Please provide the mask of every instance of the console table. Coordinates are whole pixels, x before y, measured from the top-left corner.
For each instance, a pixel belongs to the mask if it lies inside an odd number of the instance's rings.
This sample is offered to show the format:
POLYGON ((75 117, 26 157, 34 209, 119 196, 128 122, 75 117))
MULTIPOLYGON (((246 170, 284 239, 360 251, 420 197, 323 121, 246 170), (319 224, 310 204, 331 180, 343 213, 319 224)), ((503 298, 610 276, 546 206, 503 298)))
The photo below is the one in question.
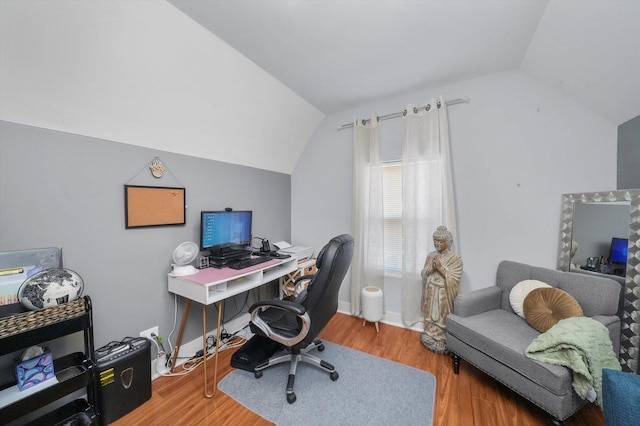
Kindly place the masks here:
POLYGON ((277 279, 298 269, 297 258, 292 257, 285 259, 275 259, 241 270, 236 270, 229 268, 206 268, 193 275, 173 277, 170 273, 168 277, 168 291, 186 299, 174 355, 173 356, 170 371, 174 370, 185 327, 192 301, 202 304, 203 338, 204 374, 204 393, 207 398, 211 398, 215 395, 217 382, 217 367, 223 307, 224 300, 277 279), (209 393, 207 375, 207 330, 206 307, 218 302, 218 313, 216 333, 216 343, 213 391, 209 393))

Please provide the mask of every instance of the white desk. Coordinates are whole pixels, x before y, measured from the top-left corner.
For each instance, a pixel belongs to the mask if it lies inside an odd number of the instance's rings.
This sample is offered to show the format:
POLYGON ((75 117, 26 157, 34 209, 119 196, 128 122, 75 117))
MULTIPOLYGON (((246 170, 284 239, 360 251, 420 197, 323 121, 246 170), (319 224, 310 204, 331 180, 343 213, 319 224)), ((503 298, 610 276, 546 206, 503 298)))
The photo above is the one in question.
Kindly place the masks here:
POLYGON ((210 398, 215 395, 217 380, 217 366, 223 306, 224 300, 228 298, 270 282, 294 271, 298 268, 297 258, 293 257, 285 259, 276 259, 241 270, 236 270, 229 268, 208 268, 200 270, 197 274, 179 277, 168 275, 168 291, 186 298, 185 305, 175 350, 173 357, 170 371, 174 370, 192 300, 203 305, 202 315, 203 321, 203 353, 205 357, 204 368, 204 392, 206 397, 210 398), (213 392, 208 392, 206 355, 207 351, 207 333, 206 306, 215 303, 219 303, 216 336, 216 344, 213 392))

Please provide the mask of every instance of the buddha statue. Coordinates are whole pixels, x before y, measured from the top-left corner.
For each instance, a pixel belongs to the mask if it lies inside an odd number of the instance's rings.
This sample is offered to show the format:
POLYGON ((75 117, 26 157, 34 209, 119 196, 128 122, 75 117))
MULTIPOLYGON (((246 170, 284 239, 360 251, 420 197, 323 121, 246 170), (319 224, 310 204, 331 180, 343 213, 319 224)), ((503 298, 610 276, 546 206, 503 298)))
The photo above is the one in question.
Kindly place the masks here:
POLYGON ((421 274, 423 287, 422 289, 421 308, 424 315, 424 330, 420 339, 422 344, 428 349, 439 354, 447 354, 445 331, 446 327, 446 316, 453 311, 454 301, 460 290, 460 280, 463 268, 462 258, 451 250, 453 239, 451 232, 444 226, 439 226, 433 234, 433 241, 436 250, 428 254, 421 274))

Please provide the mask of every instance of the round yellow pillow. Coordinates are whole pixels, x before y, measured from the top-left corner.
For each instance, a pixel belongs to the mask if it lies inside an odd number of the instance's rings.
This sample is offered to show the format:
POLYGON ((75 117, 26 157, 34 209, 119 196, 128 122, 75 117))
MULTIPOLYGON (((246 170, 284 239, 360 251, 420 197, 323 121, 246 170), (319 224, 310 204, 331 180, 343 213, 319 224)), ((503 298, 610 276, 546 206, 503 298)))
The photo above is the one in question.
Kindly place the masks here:
POLYGON ((583 315, 582 309, 578 302, 568 293, 562 290, 555 288, 539 288, 531 291, 526 297, 523 304, 523 309, 526 320, 532 327, 542 333, 548 330, 559 321, 566 318, 583 315))

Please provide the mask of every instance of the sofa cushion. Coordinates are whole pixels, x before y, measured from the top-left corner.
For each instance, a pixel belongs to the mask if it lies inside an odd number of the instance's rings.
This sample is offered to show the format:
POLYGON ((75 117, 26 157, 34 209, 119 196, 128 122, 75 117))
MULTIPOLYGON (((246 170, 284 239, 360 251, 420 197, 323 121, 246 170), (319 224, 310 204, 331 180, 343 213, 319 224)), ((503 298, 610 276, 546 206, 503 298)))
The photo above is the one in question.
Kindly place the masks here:
POLYGON ((596 315, 616 315, 620 294, 620 284, 609 278, 560 271, 523 264, 511 261, 501 261, 498 267, 495 284, 503 290, 501 305, 503 309, 511 311, 511 306, 509 300, 509 295, 512 288, 522 280, 532 279, 544 282, 555 288, 559 288, 571 294, 578 302, 582 308, 585 316, 592 317, 596 315))
POLYGON ((618 309, 620 296, 620 284, 612 279, 597 276, 593 277, 576 273, 564 273, 557 287, 569 293, 579 302, 585 316, 591 317, 597 315, 616 315, 618 309))
POLYGON ((513 311, 521 317, 525 318, 523 307, 524 301, 527 296, 532 290, 543 287, 552 287, 547 284, 541 281, 537 280, 522 280, 512 288, 509 294, 509 300, 513 311))
POLYGON ((571 392, 572 374, 567 368, 531 360, 525 356, 525 350, 529 345, 540 333, 534 329, 523 319, 509 311, 501 309, 496 309, 468 317, 463 317, 450 313, 447 318, 447 333, 452 335, 501 363, 516 371, 521 375, 534 381, 556 395, 564 395, 571 392))
POLYGON ((566 318, 584 315, 582 309, 576 300, 568 293, 562 290, 555 288, 538 288, 531 291, 524 300, 523 307, 526 321, 534 328, 543 334, 552 327, 559 321, 566 318))

